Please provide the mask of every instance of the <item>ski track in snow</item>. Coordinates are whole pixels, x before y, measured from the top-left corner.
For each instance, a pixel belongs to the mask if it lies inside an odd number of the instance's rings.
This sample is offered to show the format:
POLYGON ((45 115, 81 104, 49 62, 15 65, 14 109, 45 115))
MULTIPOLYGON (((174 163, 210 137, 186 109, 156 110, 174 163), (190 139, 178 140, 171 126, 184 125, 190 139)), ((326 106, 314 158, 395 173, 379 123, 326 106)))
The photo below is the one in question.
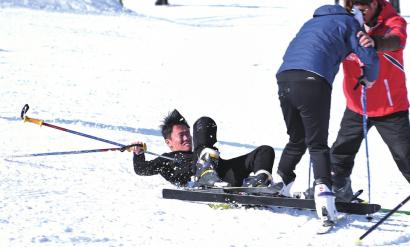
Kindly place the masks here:
MULTIPOLYGON (((218 124, 219 146, 223 157, 229 158, 247 152, 260 144, 269 144, 276 149, 275 169, 287 137, 276 96, 274 74, 288 43, 300 26, 311 14, 314 8, 329 1, 308 2, 304 1, 226 0, 171 1, 173 6, 162 8, 152 6, 152 0, 140 0, 137 10, 121 12, 115 0, 41 0, 23 1, 3 0, 0 4, 0 22, 10 24, 0 26, 0 71, 1 98, 0 119, 2 146, 0 153, 0 246, 299 246, 349 246, 386 213, 376 213, 371 223, 363 216, 349 215, 338 223, 338 228, 330 234, 315 235, 318 222, 314 212, 273 207, 263 208, 216 210, 205 204, 161 199, 161 188, 175 188, 159 176, 146 177, 136 176, 132 169, 131 153, 111 152, 75 155, 14 158, 10 155, 101 148, 107 148, 111 145, 53 129, 22 122, 20 118, 21 107, 28 102, 31 108, 26 115, 70 129, 125 144, 138 140, 146 142, 150 151, 161 153, 168 151, 158 130, 163 115, 177 107, 190 122, 203 115, 213 116, 218 124), (197 96, 211 93, 213 100, 204 101, 197 96)), ((390 209, 400 203, 409 191, 409 185, 398 171, 385 145, 374 129, 369 134, 372 183, 372 201, 390 209)), ((363 240, 362 246, 410 246, 410 215, 394 214, 363 240)), ((334 139, 344 107, 340 73, 336 79, 332 102, 332 115, 329 132, 329 144, 334 139)), ((361 148, 352 177, 354 188, 367 189, 366 161, 361 148)), ((296 190, 305 190, 307 183, 309 158, 306 154, 297 168, 296 190)), ((410 61, 408 47, 405 51, 405 61, 410 61)), ((401 210, 410 210, 410 205, 405 205, 401 210)))

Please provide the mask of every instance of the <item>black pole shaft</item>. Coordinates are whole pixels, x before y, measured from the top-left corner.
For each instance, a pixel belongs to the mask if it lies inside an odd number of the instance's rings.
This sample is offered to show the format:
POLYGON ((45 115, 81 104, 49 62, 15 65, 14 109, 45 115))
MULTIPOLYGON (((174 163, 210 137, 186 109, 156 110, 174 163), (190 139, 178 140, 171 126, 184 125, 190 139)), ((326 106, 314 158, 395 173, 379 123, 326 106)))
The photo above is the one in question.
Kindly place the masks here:
POLYGON ((374 225, 365 232, 359 239, 359 241, 363 239, 376 228, 382 223, 389 217, 394 213, 402 206, 410 200, 410 194, 408 197, 393 209, 381 219, 374 225))

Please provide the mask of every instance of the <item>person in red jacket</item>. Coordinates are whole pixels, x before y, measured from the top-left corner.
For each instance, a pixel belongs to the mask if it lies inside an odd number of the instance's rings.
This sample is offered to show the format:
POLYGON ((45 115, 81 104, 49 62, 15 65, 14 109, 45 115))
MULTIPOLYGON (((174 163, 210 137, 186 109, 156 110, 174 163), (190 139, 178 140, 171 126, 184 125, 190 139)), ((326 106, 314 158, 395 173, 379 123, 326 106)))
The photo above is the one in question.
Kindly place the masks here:
MULTIPOLYGON (((403 62, 403 52, 406 42, 406 22, 386 0, 345 0, 346 6, 354 7, 362 11, 366 32, 359 32, 360 44, 365 47, 375 46, 380 62, 380 69, 378 77, 373 87, 366 90, 367 125, 369 129, 374 125, 388 147, 399 169, 407 181, 410 183, 410 143, 409 106, 403 62)), ((336 199, 342 201, 349 201, 353 196, 350 177, 354 164, 354 160, 364 136, 363 129, 363 109, 361 99, 362 88, 354 89, 362 70, 356 60, 349 57, 343 62, 344 78, 344 89, 347 105, 336 140, 331 148, 331 155, 333 190, 336 195, 336 199)))

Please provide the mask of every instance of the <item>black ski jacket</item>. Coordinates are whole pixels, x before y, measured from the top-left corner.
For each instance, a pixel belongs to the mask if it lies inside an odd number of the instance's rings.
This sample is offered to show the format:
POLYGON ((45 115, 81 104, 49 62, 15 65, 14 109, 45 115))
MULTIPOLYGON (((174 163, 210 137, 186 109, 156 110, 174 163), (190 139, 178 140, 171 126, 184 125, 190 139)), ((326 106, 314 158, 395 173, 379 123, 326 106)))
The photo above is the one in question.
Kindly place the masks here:
POLYGON ((175 152, 171 152, 162 154, 164 156, 172 158, 177 161, 174 161, 159 157, 146 162, 144 153, 138 155, 134 154, 133 160, 134 170, 137 175, 148 176, 160 174, 163 177, 168 181, 178 186, 184 186, 190 181, 191 177, 195 174, 196 168, 194 160, 194 156, 193 152, 187 151, 179 151, 175 152))

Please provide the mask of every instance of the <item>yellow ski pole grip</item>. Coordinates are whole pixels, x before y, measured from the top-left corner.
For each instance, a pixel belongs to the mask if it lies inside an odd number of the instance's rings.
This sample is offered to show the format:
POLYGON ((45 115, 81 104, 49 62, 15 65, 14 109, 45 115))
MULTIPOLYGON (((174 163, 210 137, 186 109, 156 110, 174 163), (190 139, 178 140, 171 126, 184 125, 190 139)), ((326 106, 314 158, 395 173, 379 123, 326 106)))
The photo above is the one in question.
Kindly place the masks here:
POLYGON ((39 125, 41 127, 43 125, 44 121, 39 119, 32 118, 25 116, 24 117, 23 121, 25 122, 29 122, 39 125))
POLYGON ((133 147, 137 146, 142 148, 143 152, 146 152, 147 150, 147 145, 144 143, 140 143, 142 144, 133 144, 126 146, 123 147, 119 150, 122 152, 126 150, 129 152, 132 152, 133 151, 133 147))

